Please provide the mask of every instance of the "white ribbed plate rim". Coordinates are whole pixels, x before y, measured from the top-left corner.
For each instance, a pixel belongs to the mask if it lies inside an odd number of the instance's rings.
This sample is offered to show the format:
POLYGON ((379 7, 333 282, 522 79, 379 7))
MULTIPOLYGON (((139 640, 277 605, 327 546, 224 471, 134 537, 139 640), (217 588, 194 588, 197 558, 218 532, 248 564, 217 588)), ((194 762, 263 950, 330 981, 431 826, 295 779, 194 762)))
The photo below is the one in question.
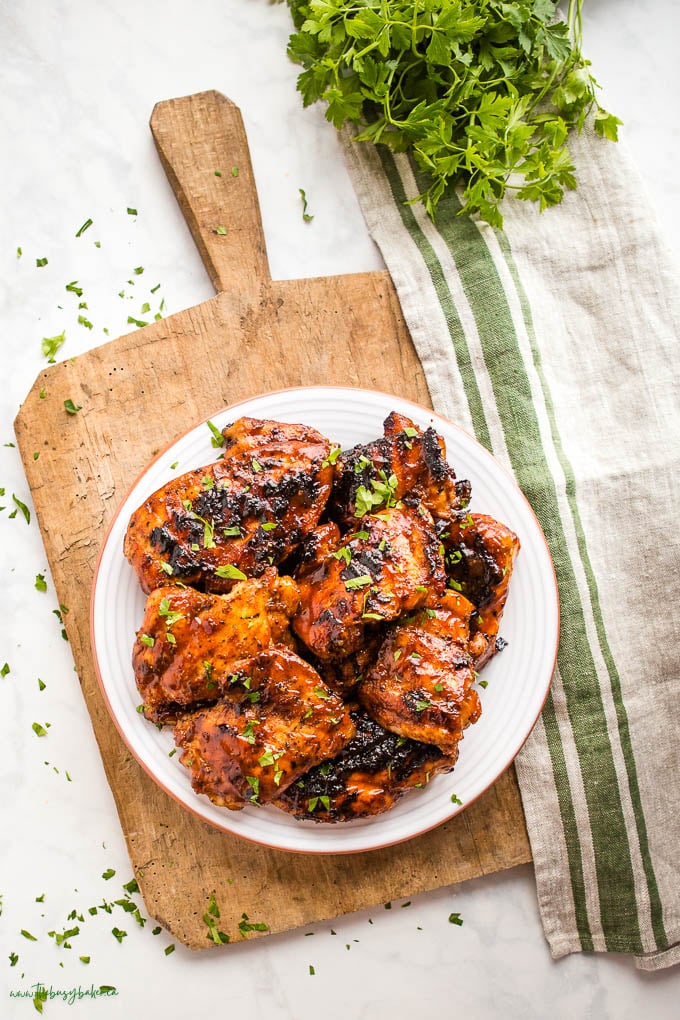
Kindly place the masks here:
POLYGON ((402 842, 440 825, 478 798, 510 765, 530 733, 544 704, 554 669, 558 641, 559 619, 555 574, 543 533, 529 504, 512 477, 485 448, 460 428, 421 405, 377 390, 320 386, 273 391, 236 403, 210 415, 173 442, 152 461, 121 502, 103 544, 96 569, 91 602, 91 638, 97 674, 109 712, 132 754, 153 779, 183 806, 217 828, 272 848, 309 853, 346 853, 364 851, 402 842), (466 731, 454 771, 434 778, 422 789, 410 791, 390 811, 374 818, 334 824, 299 821, 274 808, 249 806, 237 812, 218 807, 192 790, 187 771, 173 754, 172 734, 148 723, 137 710, 139 699, 131 663, 131 649, 144 612, 145 597, 123 553, 123 540, 129 516, 152 493, 171 478, 216 459, 207 420, 221 429, 241 415, 310 425, 344 448, 381 436, 383 420, 392 410, 407 415, 422 429, 432 425, 446 441, 447 457, 458 478, 469 478, 472 484, 471 510, 491 514, 517 532, 521 545, 500 632, 509 644, 482 672, 486 687, 480 690, 483 709, 480 721, 466 731))

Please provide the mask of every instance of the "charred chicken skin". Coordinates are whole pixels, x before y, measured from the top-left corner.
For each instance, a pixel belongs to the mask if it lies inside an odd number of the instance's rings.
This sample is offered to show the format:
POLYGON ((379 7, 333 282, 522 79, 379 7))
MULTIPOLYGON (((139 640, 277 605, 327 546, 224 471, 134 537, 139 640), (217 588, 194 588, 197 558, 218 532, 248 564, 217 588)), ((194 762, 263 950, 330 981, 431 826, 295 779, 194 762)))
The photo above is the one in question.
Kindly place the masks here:
POLYGON ((387 729, 404 737, 436 746, 454 762, 457 756, 459 742, 466 727, 477 720, 481 712, 479 697, 473 687, 475 671, 468 647, 470 617, 475 607, 459 594, 446 593, 436 599, 431 597, 426 607, 392 629, 382 646, 375 665, 356 687, 359 701, 370 716, 387 729))
POLYGON ((145 718, 155 722, 171 722, 189 708, 216 700, 229 690, 234 663, 274 645, 292 644, 288 620, 298 606, 299 594, 293 579, 278 576, 272 567, 261 578, 241 581, 226 595, 202 593, 188 587, 170 586, 156 589, 148 596, 144 617, 133 648, 133 665, 137 686, 143 700, 145 718))
POLYGON ((300 607, 293 619, 293 629, 311 652, 321 660, 344 658, 362 645, 365 631, 392 620, 424 603, 429 591, 443 591, 445 584, 444 564, 431 516, 427 511, 396 507, 362 517, 356 529, 333 548, 325 541, 320 544, 321 559, 315 564, 308 560, 297 578, 300 589, 300 607))
POLYGON ((175 741, 182 750, 180 761, 189 769, 194 790, 221 806, 237 810, 249 802, 266 803, 279 795, 305 771, 338 753, 355 734, 355 726, 343 701, 329 690, 313 668, 289 649, 269 649, 237 664, 231 677, 229 692, 218 703, 178 722, 175 728, 175 741))
POLYGON ((145 594, 174 580, 208 591, 228 591, 237 579, 260 576, 268 566, 277 565, 295 550, 306 533, 316 526, 331 491, 333 468, 328 459, 331 449, 329 441, 311 428, 243 417, 223 430, 223 459, 177 477, 151 495, 131 516, 124 542, 124 552, 136 572, 145 594))
POLYGON ((477 610, 471 620, 470 650, 478 670, 504 645, 499 636, 500 623, 507 598, 510 580, 520 545, 518 537, 507 527, 492 517, 477 513, 460 512, 439 528, 445 551, 445 562, 449 586, 460 592, 470 600, 477 610))
POLYGON ((470 494, 470 482, 457 480, 447 461, 444 440, 431 427, 423 431, 406 416, 393 412, 384 421, 384 436, 370 443, 358 445, 340 455, 336 462, 336 476, 332 499, 333 514, 345 525, 352 528, 366 508, 404 499, 414 506, 422 506, 434 516, 448 516, 452 510, 467 505, 470 494))
POLYGON ((390 809, 407 790, 425 786, 435 775, 452 770, 454 763, 437 748, 401 737, 385 729, 362 710, 351 712, 357 733, 336 757, 310 769, 273 801, 274 806, 301 819, 312 819, 318 822, 337 822, 378 815, 390 809))

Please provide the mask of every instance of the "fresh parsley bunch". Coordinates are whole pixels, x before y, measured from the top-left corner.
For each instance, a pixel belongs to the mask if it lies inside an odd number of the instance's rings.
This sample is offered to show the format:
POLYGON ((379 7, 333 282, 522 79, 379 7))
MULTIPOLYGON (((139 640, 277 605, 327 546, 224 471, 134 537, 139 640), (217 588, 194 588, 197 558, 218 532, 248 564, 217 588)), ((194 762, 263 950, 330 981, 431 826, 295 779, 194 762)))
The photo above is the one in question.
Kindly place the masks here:
POLYGON ((577 186, 566 142, 570 128, 582 129, 591 110, 594 129, 601 135, 616 141, 619 119, 602 109, 596 98, 597 85, 581 52, 581 0, 570 0, 566 20, 557 19, 555 0, 414 0, 288 0, 296 30, 289 40, 288 55, 304 68, 297 81, 305 107, 320 99, 327 103, 326 116, 339 130, 347 121, 361 126, 355 140, 383 144, 397 152, 410 152, 430 183, 419 197, 433 219, 441 196, 451 187, 462 186, 464 209, 501 228, 500 202, 508 190, 545 208, 561 202, 565 190, 577 186))

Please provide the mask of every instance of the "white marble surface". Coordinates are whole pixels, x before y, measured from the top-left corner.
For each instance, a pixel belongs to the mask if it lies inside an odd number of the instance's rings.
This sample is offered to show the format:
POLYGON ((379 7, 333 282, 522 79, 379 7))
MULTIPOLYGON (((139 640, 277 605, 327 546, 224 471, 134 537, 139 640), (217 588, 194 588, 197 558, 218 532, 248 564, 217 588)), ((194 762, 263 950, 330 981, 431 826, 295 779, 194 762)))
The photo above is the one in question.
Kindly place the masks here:
MULTIPOLYGON (((9 518, 13 493, 31 506, 17 450, 11 447, 13 416, 44 362, 40 338, 67 331, 59 359, 79 353, 125 331, 156 283, 162 288, 149 298, 172 312, 210 297, 211 288, 155 153, 146 122, 156 101, 210 88, 224 92, 240 106, 246 122, 273 276, 282 278, 380 268, 381 258, 368 237, 333 133, 320 108, 303 111, 295 91, 296 70, 285 57, 288 10, 263 0, 175 0, 94 4, 79 0, 16 4, 0 0, 0 323, 4 369, 0 394, 0 534, 0 658, 12 671, 0 681, 0 787, 4 816, 0 832, 0 1016, 12 1018, 32 1013, 32 1003, 8 996, 41 982, 57 991, 115 985, 116 996, 73 1003, 74 1015, 93 1017, 175 1016, 216 1011, 279 1020, 438 1016, 534 1018, 676 1018, 680 1009, 680 970, 640 974, 628 959, 575 956, 552 962, 543 938, 529 866, 333 921, 265 939, 217 953, 163 952, 172 940, 139 925, 119 907, 90 917, 87 907, 120 898, 132 872, 69 651, 53 612, 57 603, 35 519, 9 518), (63 292, 70 279, 82 285, 92 330, 77 324, 74 295, 63 292), (87 917, 67 950, 47 932, 64 932, 73 909, 87 917), (134 267, 142 265, 132 300, 117 297, 134 267), (299 187, 306 190, 313 222, 302 220, 299 187), (47 737, 36 737, 31 723, 51 723, 47 737), (79 240, 73 234, 89 216, 95 223, 79 240), (36 574, 46 574, 47 593, 34 589, 36 574), (120 944, 110 932, 114 926, 128 931, 120 944), (447 922, 451 911, 463 916, 462 927, 447 922)), ((680 10, 673 0, 586 0, 585 44, 611 108, 627 123, 623 131, 675 255, 680 232, 676 58, 680 10)), ((63 1014, 68 1005, 56 998, 44 1004, 46 1015, 63 1014)))

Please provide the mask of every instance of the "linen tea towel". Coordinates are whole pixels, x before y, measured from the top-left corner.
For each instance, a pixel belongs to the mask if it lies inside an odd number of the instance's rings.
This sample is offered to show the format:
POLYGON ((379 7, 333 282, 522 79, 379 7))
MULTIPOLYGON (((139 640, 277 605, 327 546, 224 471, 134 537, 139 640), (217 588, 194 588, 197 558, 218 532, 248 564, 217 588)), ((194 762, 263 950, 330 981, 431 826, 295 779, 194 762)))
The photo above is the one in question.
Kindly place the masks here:
POLYGON ((344 137, 347 163, 369 229, 392 276, 437 411, 470 432, 512 471, 538 516, 553 556, 559 586, 561 634, 557 668, 543 714, 517 759, 516 768, 532 851, 542 923, 553 957, 581 950, 634 953, 638 967, 651 970, 680 962, 680 558, 676 486, 680 473, 680 300, 671 260, 649 211, 637 175, 624 150, 586 131, 569 142, 580 186, 543 214, 528 202, 505 199, 503 232, 458 214, 460 202, 454 193, 441 201, 433 224, 421 204, 407 205, 426 186, 409 157, 344 137))

